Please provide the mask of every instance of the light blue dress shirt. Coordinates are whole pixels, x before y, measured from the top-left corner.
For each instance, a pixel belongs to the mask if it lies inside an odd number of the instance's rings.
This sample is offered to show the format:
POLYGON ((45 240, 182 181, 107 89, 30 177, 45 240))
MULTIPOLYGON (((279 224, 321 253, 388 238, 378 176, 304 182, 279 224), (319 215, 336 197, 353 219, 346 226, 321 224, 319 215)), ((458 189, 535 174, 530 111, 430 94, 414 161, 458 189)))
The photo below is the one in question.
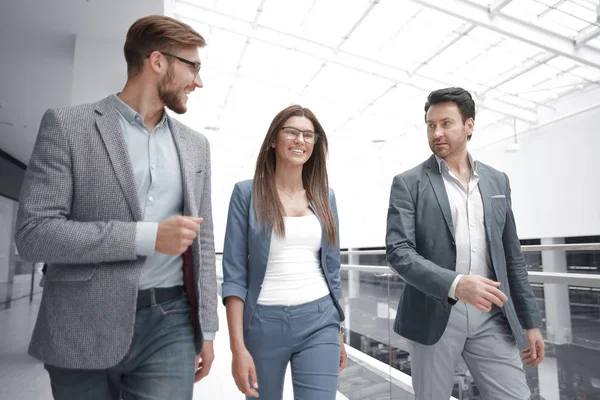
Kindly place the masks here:
MULTIPOLYGON (((183 285, 183 260, 181 255, 172 256, 156 252, 155 248, 159 222, 174 216, 183 215, 183 185, 179 155, 170 130, 166 112, 154 130, 150 132, 139 114, 115 95, 113 95, 113 101, 118 112, 119 120, 133 168, 140 205, 143 212, 143 221, 137 222, 135 243, 137 255, 146 256, 139 282, 139 290, 155 287, 167 287, 183 285)), ((214 340, 215 332, 203 332, 205 340, 214 340)))

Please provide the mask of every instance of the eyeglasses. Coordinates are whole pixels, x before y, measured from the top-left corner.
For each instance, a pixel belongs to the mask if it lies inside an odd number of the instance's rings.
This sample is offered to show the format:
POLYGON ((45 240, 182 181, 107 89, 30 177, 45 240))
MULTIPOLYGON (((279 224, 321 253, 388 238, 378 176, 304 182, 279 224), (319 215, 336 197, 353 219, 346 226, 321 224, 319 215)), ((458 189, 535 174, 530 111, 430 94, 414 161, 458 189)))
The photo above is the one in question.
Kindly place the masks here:
POLYGON ((199 62, 194 62, 167 52, 159 52, 162 54, 166 56, 172 57, 178 60, 179 61, 184 63, 192 67, 194 74, 195 78, 198 75, 201 67, 201 63, 199 62))
POLYGON ((282 127, 281 129, 284 133, 286 135, 287 139, 291 139, 295 140, 301 133, 306 143, 315 144, 318 140, 320 134, 310 131, 301 131, 295 128, 291 127, 282 127))

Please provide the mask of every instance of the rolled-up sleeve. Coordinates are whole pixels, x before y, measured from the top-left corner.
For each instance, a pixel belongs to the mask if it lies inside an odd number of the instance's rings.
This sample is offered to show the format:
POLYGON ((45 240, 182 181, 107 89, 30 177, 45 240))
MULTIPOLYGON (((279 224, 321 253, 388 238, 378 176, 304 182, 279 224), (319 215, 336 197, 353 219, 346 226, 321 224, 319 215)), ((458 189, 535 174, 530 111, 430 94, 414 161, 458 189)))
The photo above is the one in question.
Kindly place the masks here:
POLYGON ((226 228, 223 255, 223 272, 222 297, 224 305, 227 297, 231 296, 235 296, 245 301, 247 292, 248 244, 248 229, 249 203, 238 182, 235 186, 230 201, 226 228))

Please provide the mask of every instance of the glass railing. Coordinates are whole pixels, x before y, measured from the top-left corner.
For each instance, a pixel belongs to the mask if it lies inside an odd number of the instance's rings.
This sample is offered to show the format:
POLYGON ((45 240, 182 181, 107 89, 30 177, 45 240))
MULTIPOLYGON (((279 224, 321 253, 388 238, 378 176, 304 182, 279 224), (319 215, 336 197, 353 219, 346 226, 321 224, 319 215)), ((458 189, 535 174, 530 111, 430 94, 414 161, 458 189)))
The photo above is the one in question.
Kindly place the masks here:
MULTIPOLYGON (((546 358, 538 368, 526 367, 527 381, 532 393, 532 399, 600 399, 600 270, 600 244, 568 245, 560 244, 523 246, 531 282, 543 319, 542 333, 546 344, 546 358)), ((350 362, 340 378, 339 391, 349 399, 413 399, 410 381, 411 361, 406 340, 395 333, 392 328, 403 283, 402 279, 386 266, 384 250, 342 252, 342 280, 344 296, 343 305, 346 312, 346 340, 350 362)), ((482 399, 465 363, 457 365, 452 396, 457 399, 482 399)))

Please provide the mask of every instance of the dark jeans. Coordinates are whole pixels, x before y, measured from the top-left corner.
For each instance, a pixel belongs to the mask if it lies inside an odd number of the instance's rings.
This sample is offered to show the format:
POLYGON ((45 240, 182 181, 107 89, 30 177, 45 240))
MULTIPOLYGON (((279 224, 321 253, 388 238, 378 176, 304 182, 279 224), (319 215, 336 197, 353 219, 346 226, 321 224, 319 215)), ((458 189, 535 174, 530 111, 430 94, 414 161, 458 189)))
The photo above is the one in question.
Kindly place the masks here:
POLYGON ((103 370, 74 370, 44 365, 50 376, 53 395, 55 400, 139 400, 192 400, 195 366, 194 330, 191 321, 191 309, 186 297, 181 298, 137 310, 134 334, 129 352, 122 362, 113 367, 103 370))

